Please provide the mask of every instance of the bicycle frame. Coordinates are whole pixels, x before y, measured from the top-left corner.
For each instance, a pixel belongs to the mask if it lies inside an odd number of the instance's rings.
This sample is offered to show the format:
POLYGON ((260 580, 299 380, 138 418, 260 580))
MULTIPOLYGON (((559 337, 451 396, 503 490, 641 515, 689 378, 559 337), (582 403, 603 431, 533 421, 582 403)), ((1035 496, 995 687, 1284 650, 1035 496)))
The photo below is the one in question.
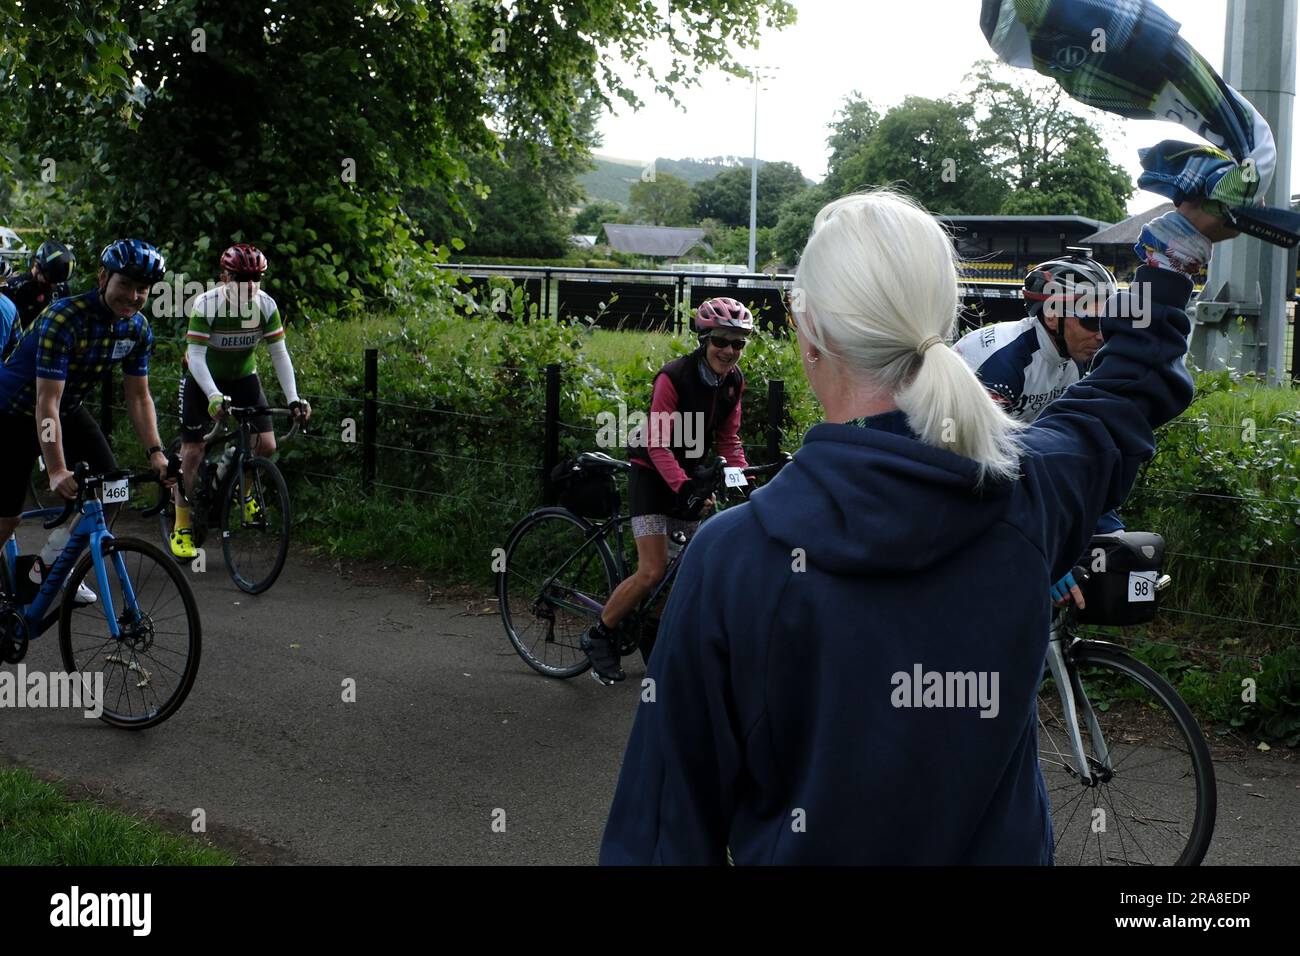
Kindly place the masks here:
POLYGON ((1063 709, 1062 717, 1084 783, 1091 787, 1097 782, 1090 770, 1090 764, 1084 748, 1078 717, 1078 709, 1082 709, 1099 761, 1107 771, 1111 771, 1111 755, 1094 710, 1084 690, 1076 668, 1067 659, 1070 647, 1075 639, 1066 620, 1066 613, 1063 611, 1054 615, 1051 626, 1047 651, 1047 662, 1057 686, 1063 709))
MULTIPOLYGON (((560 564, 542 586, 543 593, 548 593, 554 586, 554 581, 593 540, 605 540, 613 532, 616 543, 613 553, 618 581, 626 580, 628 570, 623 551, 625 540, 623 528, 630 522, 630 515, 620 514, 606 520, 592 528, 577 549, 560 564)), ((653 607, 665 589, 673 581, 685 547, 668 563, 663 576, 653 590, 634 610, 632 617, 640 616, 646 609, 653 607)), ((600 614, 605 606, 580 592, 566 589, 578 604, 571 604, 551 598, 554 603, 569 610, 594 617, 600 614)))
MULTIPOLYGON (((92 498, 86 501, 68 542, 51 567, 33 601, 19 610, 29 628, 29 640, 35 640, 57 621, 59 612, 58 602, 61 586, 85 548, 90 547, 102 607, 113 639, 121 640, 121 631, 113 605, 107 570, 102 554, 103 544, 114 539, 106 524, 102 503, 98 499, 92 498)), ((113 559, 127 607, 135 607, 136 598, 122 555, 115 552, 113 559)), ((10 536, 4 546, 4 558, 11 583, 17 588, 17 570, 18 546, 15 538, 10 536)), ((33 510, 22 514, 23 519, 56 517, 63 513, 62 508, 33 510)))

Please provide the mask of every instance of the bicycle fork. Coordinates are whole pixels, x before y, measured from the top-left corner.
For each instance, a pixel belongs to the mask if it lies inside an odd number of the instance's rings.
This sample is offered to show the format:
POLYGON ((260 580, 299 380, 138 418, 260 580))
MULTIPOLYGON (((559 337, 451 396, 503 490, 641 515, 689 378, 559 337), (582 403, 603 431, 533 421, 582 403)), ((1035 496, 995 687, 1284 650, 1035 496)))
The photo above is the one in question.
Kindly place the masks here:
POLYGON ((1047 653, 1047 661, 1056 684, 1062 705, 1062 718, 1070 744, 1074 753, 1082 784, 1092 787, 1097 784, 1084 747, 1077 711, 1083 711, 1098 761, 1106 771, 1110 771, 1110 754, 1094 710, 1084 691, 1076 670, 1067 663, 1065 639, 1067 633, 1059 616, 1052 622, 1047 653))

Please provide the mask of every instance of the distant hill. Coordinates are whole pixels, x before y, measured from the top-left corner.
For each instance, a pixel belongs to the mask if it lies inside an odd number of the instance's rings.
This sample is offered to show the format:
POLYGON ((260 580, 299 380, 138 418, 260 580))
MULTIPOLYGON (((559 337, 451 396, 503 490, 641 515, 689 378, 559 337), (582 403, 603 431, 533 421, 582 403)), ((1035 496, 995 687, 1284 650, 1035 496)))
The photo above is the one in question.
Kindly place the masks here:
MULTIPOLYGON (((629 200, 630 183, 640 180, 644 163, 631 160, 592 155, 597 167, 579 177, 578 181, 586 191, 588 200, 602 199, 626 205, 629 200)), ((748 158, 730 156, 699 159, 673 159, 659 158, 655 160, 655 173, 668 173, 679 177, 692 184, 707 180, 730 168, 748 165, 748 158)), ((766 161, 759 159, 760 166, 766 161)))

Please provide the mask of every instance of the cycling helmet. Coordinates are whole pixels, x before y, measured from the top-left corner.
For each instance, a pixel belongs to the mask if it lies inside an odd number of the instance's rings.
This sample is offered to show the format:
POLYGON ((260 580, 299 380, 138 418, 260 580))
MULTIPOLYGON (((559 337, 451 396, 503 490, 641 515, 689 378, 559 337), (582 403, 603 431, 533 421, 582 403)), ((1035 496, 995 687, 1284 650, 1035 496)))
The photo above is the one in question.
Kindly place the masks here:
POLYGON ((48 281, 56 285, 67 281, 75 264, 75 256, 63 243, 53 240, 45 240, 38 249, 33 260, 48 281))
POLYGON ((166 270, 164 257, 154 246, 140 240, 132 239, 119 239, 105 247, 100 256, 100 263, 108 272, 110 277, 115 273, 121 273, 140 282, 154 283, 162 279, 166 270))
POLYGON ((220 267, 233 276, 255 275, 260 276, 266 272, 268 263, 264 254, 253 245, 245 243, 240 243, 231 246, 224 251, 220 260, 220 267))
POLYGON ((1068 256, 1046 261, 1034 266, 1025 278, 1023 296, 1030 304, 1030 315, 1040 314, 1044 303, 1055 298, 1074 300, 1084 295, 1094 296, 1099 306, 1117 291, 1118 287, 1112 274, 1101 264, 1084 256, 1068 256))
POLYGON ((696 315, 696 330, 702 332, 717 328, 732 328, 751 332, 754 328, 754 319, 749 309, 737 300, 725 297, 717 297, 705 301, 698 307, 696 315))

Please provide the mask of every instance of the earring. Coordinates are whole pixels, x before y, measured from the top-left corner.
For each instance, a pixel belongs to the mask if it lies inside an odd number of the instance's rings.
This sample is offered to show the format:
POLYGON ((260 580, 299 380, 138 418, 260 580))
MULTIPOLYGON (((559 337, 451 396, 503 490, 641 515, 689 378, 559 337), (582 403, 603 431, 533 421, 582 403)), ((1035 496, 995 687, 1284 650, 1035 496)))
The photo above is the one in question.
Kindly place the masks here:
POLYGON ((815 363, 819 361, 820 357, 809 352, 810 353, 805 353, 806 357, 810 362, 815 363))

